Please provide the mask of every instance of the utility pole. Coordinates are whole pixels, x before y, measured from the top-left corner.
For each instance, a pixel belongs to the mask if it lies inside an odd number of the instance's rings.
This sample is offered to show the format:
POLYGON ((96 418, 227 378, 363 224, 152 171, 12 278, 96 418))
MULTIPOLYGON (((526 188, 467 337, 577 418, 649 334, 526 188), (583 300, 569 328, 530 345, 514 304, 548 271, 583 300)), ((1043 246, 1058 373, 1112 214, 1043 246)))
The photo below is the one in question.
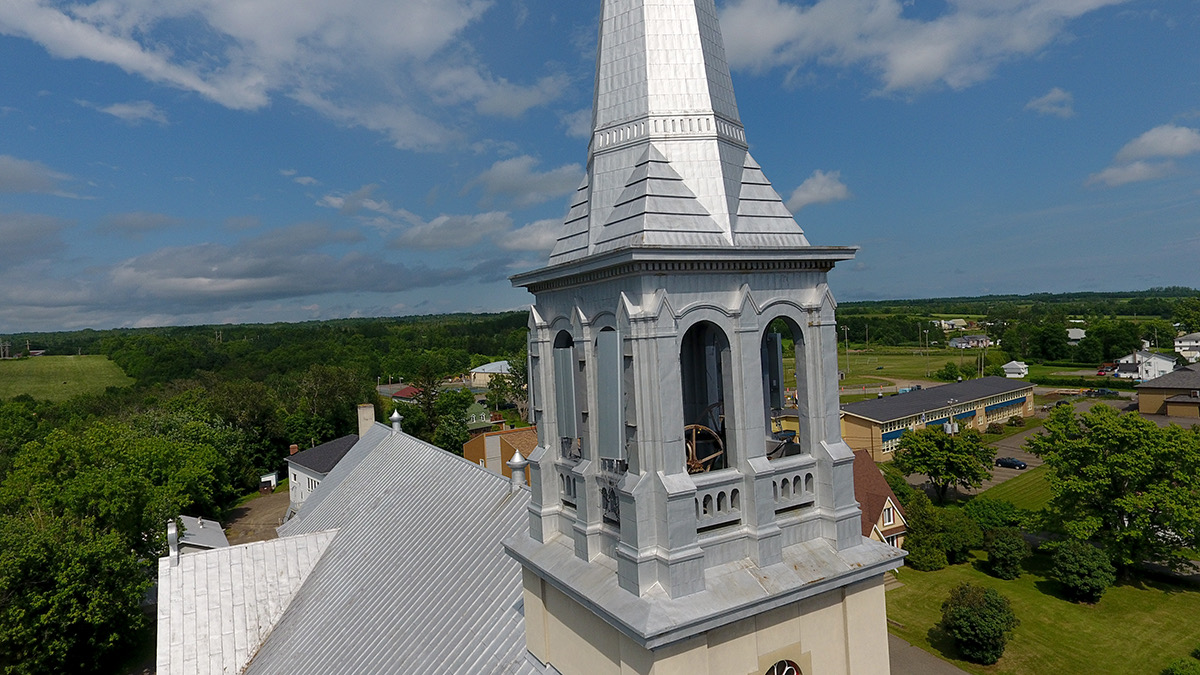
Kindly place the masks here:
POLYGON ((2 341, 0 344, 0 358, 6 359, 9 358, 9 348, 11 347, 11 343, 7 341, 2 341))

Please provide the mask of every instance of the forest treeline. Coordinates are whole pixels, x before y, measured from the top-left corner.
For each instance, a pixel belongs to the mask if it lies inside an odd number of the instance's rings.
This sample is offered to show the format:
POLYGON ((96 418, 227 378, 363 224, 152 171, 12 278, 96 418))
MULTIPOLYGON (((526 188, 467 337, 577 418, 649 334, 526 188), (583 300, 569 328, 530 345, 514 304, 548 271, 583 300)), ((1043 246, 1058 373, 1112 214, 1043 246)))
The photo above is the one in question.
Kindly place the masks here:
MULTIPOLYGON (((22 396, 0 402, 0 673, 111 672, 133 645, 148 644, 154 625, 141 604, 157 573, 157 558, 165 553, 166 521, 184 513, 222 522, 241 496, 255 490, 259 475, 284 469, 290 443, 308 447, 357 431, 357 403, 374 402, 381 422, 392 412, 376 394, 376 383, 402 377, 435 392, 441 379, 500 358, 524 363, 527 313, 349 320, 311 323, 91 331, 12 336, 11 342, 56 354, 103 354, 136 380, 134 385, 53 403, 22 396)), ((453 450, 466 441, 465 410, 475 400, 471 394, 451 392, 406 408, 406 430, 453 450)))

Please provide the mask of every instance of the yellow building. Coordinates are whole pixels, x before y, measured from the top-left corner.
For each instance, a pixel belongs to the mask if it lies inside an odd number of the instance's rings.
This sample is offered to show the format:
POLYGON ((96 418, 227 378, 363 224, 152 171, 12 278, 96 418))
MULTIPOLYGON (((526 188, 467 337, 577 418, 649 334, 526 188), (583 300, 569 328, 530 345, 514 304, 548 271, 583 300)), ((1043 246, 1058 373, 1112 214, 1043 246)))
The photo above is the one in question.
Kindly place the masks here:
POLYGON ((1139 410, 1140 414, 1164 414, 1175 417, 1189 417, 1200 418, 1200 364, 1193 364, 1157 378, 1137 385, 1139 410))
POLYGON ((1029 417, 1034 411, 1032 384, 1000 377, 986 377, 884 397, 846 404, 841 407, 841 427, 843 439, 854 450, 868 451, 873 461, 889 461, 898 445, 900 437, 905 431, 952 423, 982 432, 993 422, 1004 423, 1014 416, 1029 417))

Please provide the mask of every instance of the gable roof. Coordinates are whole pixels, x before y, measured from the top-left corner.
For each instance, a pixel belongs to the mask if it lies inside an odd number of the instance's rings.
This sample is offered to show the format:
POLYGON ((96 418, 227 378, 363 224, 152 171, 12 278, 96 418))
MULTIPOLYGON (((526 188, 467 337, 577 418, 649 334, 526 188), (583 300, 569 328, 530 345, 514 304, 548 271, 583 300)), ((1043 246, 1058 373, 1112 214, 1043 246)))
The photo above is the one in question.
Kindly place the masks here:
POLYGON ((336 528, 338 534, 244 672, 248 673, 412 672, 499 672, 520 674, 537 672, 525 659, 520 566, 505 555, 499 541, 527 528, 528 489, 511 490, 509 480, 415 438, 376 424, 322 483, 299 516, 278 529, 282 535, 301 536, 336 528))
POLYGON ((1200 364, 1192 364, 1140 384, 1135 387, 1141 389, 1145 388, 1150 389, 1200 389, 1200 364))
POLYGON ((296 453, 288 457, 289 462, 323 474, 328 474, 359 439, 357 434, 351 434, 296 453))
POLYGON ((485 364, 471 370, 470 373, 489 374, 508 374, 510 371, 510 365, 508 361, 498 361, 485 364))
POLYGON ((211 549, 228 547, 229 543, 222 526, 219 522, 212 520, 205 520, 201 517, 194 517, 180 514, 179 518, 183 526, 179 539, 180 546, 190 546, 198 548, 211 549))
POLYGON ((928 388, 897 395, 845 404, 841 408, 843 412, 879 422, 885 422, 947 407, 947 401, 952 398, 959 403, 965 403, 983 398, 1033 388, 1031 384, 1002 377, 990 376, 946 385, 928 388))
POLYGON ((906 518, 899 501, 867 451, 854 451, 854 477, 855 497, 862 511, 861 524, 863 537, 870 537, 873 528, 878 521, 889 499, 899 513, 902 520, 906 518))

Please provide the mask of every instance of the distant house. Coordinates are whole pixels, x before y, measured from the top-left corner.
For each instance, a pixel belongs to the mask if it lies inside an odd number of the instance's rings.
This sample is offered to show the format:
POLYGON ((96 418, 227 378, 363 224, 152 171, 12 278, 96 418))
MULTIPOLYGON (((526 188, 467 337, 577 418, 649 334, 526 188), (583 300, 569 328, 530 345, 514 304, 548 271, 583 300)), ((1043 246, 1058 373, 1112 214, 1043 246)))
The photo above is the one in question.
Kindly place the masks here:
POLYGON ((417 396, 421 393, 421 389, 412 385, 408 385, 393 393, 391 397, 394 401, 409 403, 415 403, 417 396))
POLYGON ((310 495, 357 441, 359 436, 354 433, 303 451, 294 451, 288 458, 289 491, 290 501, 286 518, 289 518, 298 511, 310 495))
POLYGON ((1200 364, 1192 364, 1137 385, 1139 412, 1143 414, 1164 414, 1177 417, 1200 417, 1200 364))
MULTIPOLYGON (((521 428, 483 433, 476 436, 463 445, 463 457, 493 472, 511 478, 511 470, 506 463, 518 450, 524 457, 530 455, 537 446, 537 427, 525 427, 521 428)), ((528 469, 526 469, 526 477, 528 480, 528 469)))
POLYGON ((932 322, 944 331, 963 330, 968 327, 968 322, 964 319, 951 319, 949 320, 935 320, 932 322))
POLYGON ((1086 337, 1086 330, 1079 328, 1067 328, 1068 344, 1073 346, 1078 345, 1079 341, 1086 337))
POLYGON ((490 431, 495 424, 503 423, 503 416, 492 412, 483 403, 477 402, 469 406, 466 415, 466 423, 468 431, 474 434, 490 431))
POLYGON ((202 517, 194 517, 180 514, 179 519, 183 527, 178 539, 179 552, 182 554, 230 547, 222 526, 219 522, 212 520, 206 520, 202 517))
POLYGON ((977 334, 951 338, 948 343, 951 348, 957 348, 961 349, 990 347, 994 344, 988 335, 984 334, 977 334))
POLYGON ((1192 363, 1196 363, 1200 358, 1200 332, 1196 332, 1181 336, 1175 339, 1174 344, 1175 351, 1192 363))
POLYGON ((1142 350, 1117 359, 1117 369, 1115 375, 1121 378, 1148 381, 1162 376, 1176 369, 1177 360, 1173 357, 1142 350))
POLYGON ((486 388, 489 384, 492 378, 497 375, 506 375, 510 373, 510 365, 508 361, 498 361, 483 365, 471 370, 469 376, 469 384, 471 388, 476 389, 486 388))
POLYGON ((1007 363, 1002 366, 1006 377, 1012 379, 1019 379, 1028 376, 1029 372, 1028 366, 1026 363, 1014 360, 1007 363))
POLYGON ((854 479, 855 497, 862 511, 861 523, 862 535, 898 548, 903 547, 907 523, 899 501, 869 454, 863 451, 854 451, 854 479))

